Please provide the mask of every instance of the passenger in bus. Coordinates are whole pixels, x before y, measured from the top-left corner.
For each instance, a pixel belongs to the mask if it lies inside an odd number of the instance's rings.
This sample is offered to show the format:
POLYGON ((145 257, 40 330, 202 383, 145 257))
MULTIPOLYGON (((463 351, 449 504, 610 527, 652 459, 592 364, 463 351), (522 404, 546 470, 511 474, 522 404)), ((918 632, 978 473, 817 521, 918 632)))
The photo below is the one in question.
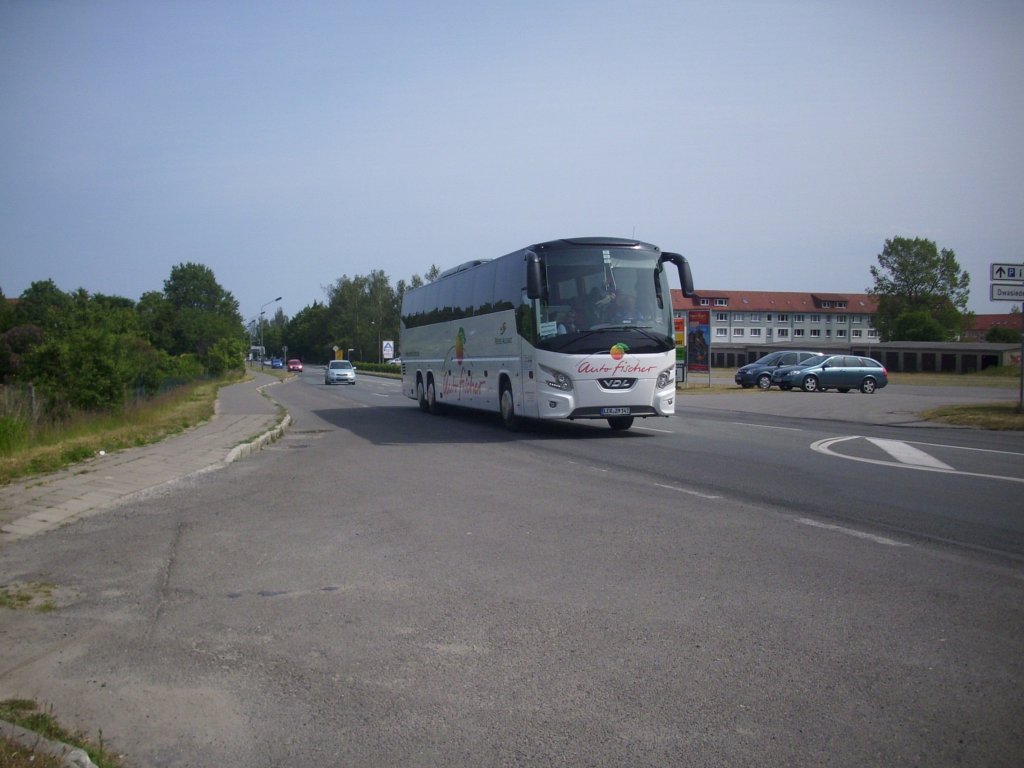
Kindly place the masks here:
POLYGON ((616 296, 615 301, 611 308, 609 319, 610 322, 631 322, 644 319, 637 310, 636 305, 636 300, 633 294, 625 292, 619 292, 616 296))
POLYGON ((589 327, 590 323, 588 321, 587 314, 584 307, 584 300, 580 297, 575 297, 570 302, 571 311, 568 324, 570 332, 577 332, 589 327))

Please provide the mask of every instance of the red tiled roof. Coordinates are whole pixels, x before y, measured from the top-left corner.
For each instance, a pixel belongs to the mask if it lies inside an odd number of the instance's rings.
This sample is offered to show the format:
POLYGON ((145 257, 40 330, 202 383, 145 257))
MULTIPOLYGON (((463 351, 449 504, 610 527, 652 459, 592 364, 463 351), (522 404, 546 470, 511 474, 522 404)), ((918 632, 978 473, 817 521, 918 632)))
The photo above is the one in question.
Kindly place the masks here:
POLYGON ((698 290, 693 298, 683 298, 681 291, 672 290, 673 310, 706 309, 725 311, 780 312, 785 313, 802 312, 874 314, 878 305, 877 297, 867 294, 788 292, 698 290), (824 301, 833 302, 846 302, 846 307, 822 307, 824 301), (726 299, 726 306, 715 307, 715 299, 726 299), (708 305, 701 307, 700 299, 708 299, 708 305))
POLYGON ((1024 330, 1024 314, 1019 313, 989 314, 975 314, 973 322, 969 330, 978 332, 985 333, 994 327, 1003 327, 1019 331, 1024 330))

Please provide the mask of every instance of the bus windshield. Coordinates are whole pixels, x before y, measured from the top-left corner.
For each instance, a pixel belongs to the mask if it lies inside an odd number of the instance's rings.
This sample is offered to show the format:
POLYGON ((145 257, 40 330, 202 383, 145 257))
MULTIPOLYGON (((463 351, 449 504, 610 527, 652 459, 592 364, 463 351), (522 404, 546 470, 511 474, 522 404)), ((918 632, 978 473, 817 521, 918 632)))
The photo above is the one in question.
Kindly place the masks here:
POLYGON ((634 352, 662 352, 674 347, 672 320, 671 293, 667 275, 658 262, 656 252, 623 248, 588 248, 550 250, 541 255, 546 277, 546 295, 533 303, 537 332, 536 348, 571 353, 587 353, 608 347, 612 336, 617 340, 627 339, 634 352))

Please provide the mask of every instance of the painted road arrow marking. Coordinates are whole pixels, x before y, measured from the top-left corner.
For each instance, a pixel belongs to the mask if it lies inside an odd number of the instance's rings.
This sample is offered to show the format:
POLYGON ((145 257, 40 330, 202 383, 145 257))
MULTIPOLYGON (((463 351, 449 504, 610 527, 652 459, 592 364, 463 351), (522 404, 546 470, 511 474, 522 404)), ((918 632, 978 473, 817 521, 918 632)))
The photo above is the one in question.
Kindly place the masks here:
MULTIPOLYGON (((811 444, 811 449, 817 452, 843 459, 897 468, 936 472, 1024 483, 1024 477, 1020 477, 963 471, 958 470, 907 443, 900 441, 871 438, 854 435, 822 439, 811 444), (844 454, 834 450, 833 446, 846 442, 862 439, 867 440, 887 453, 894 460, 885 460, 844 454)), ((990 453, 1005 453, 978 449, 971 449, 954 446, 935 446, 954 449, 990 453)))
POLYGON ((895 440, 876 438, 865 438, 871 443, 880 448, 902 464, 926 468, 954 471, 954 468, 937 459, 929 454, 905 442, 895 440))

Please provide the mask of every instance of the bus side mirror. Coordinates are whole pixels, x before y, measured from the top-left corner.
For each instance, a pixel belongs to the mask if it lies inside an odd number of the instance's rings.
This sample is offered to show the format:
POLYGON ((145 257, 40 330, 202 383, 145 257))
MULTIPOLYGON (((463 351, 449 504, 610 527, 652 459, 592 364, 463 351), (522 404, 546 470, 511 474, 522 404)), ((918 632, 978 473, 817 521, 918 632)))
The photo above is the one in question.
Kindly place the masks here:
POLYGON ((526 255, 527 273, 527 295, 530 300, 543 298, 544 293, 543 286, 543 278, 540 258, 536 253, 530 252, 526 255))
POLYGON ((692 276, 688 262, 684 257, 679 254, 667 252, 663 252, 659 260, 659 264, 669 261, 676 265, 678 271, 682 295, 688 298, 693 297, 695 293, 692 276))

